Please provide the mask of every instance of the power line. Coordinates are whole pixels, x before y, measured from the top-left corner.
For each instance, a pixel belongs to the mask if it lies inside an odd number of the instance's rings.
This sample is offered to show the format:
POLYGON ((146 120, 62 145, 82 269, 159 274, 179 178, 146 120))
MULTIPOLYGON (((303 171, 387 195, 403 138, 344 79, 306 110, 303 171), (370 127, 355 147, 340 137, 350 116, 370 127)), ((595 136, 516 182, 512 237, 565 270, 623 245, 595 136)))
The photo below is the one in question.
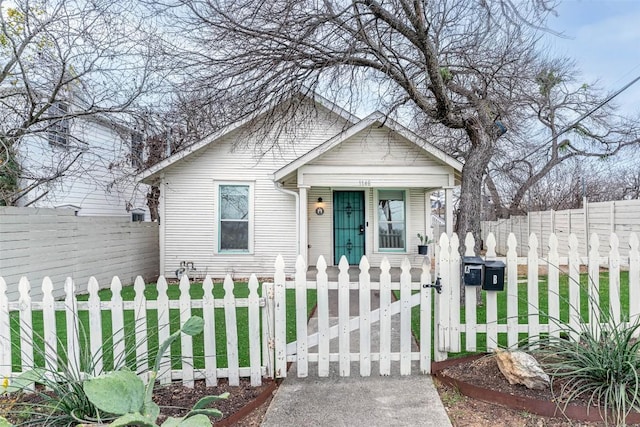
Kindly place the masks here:
MULTIPOLYGON (((556 138, 572 129, 580 123, 580 122, 588 117, 596 111, 601 108, 613 99, 626 90, 638 81, 640 80, 640 75, 633 80, 627 84, 617 91, 612 94, 595 107, 589 111, 578 118, 575 122, 568 126, 557 134, 556 138)), ((553 141, 553 138, 547 142, 547 144, 553 141)))

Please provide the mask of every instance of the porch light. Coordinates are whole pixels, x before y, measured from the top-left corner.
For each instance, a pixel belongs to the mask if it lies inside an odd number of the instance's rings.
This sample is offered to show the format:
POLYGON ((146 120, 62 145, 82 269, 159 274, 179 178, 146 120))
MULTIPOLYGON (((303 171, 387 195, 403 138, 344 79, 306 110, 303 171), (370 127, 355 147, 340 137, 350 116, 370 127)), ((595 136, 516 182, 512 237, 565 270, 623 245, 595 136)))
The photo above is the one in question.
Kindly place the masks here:
POLYGON ((318 197, 317 202, 317 206, 315 210, 316 215, 320 216, 324 214, 324 207, 323 209, 322 204, 323 200, 322 197, 318 197))

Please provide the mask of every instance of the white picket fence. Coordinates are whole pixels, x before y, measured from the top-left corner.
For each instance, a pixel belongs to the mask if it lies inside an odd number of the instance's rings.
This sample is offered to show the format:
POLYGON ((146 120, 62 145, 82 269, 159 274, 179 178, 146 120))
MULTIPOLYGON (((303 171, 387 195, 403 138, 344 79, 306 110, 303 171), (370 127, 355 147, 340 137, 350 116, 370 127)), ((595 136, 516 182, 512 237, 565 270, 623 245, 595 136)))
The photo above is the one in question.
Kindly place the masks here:
MULTIPOLYGON (((230 385, 238 385, 240 377, 250 377, 252 384, 259 385, 263 377, 286 377, 288 362, 296 362, 298 377, 313 375, 310 364, 317 364, 318 377, 329 376, 331 367, 337 367, 340 375, 349 376, 352 362, 359 362, 359 375, 391 375, 391 362, 398 362, 401 375, 412 374, 412 361, 419 361, 419 373, 429 373, 432 357, 431 339, 433 334, 435 361, 445 360, 449 354, 463 351, 491 351, 499 345, 518 346, 520 334, 526 334, 531 342, 542 334, 558 335, 568 327, 577 332, 585 315, 592 330, 599 330, 601 309, 606 309, 615 323, 640 321, 640 253, 638 237, 633 232, 624 240, 629 242, 628 256, 620 256, 618 235, 612 233, 605 248, 595 234, 590 238, 588 257, 581 257, 579 240, 574 234, 569 237, 567 247, 560 247, 556 235, 549 236, 547 258, 539 257, 539 242, 535 235, 529 236, 527 257, 518 257, 516 237, 509 235, 507 257, 496 257, 496 243, 493 234, 487 237, 485 258, 503 260, 506 266, 504 298, 496 291, 486 291, 486 321, 478 322, 476 294, 469 286, 465 295, 463 321, 460 300, 461 260, 457 235, 442 235, 436 247, 436 276, 441 278, 442 295, 423 285, 432 283, 431 264, 426 257, 418 281, 412 280, 409 260, 403 260, 399 281, 392 281, 387 259, 380 264, 379 281, 370 280, 372 268, 366 257, 362 258, 358 280, 350 282, 347 261, 341 259, 337 281, 330 281, 325 258, 319 257, 315 279, 310 281, 304 259, 298 258, 293 279, 286 279, 283 257, 277 256, 273 282, 262 283, 262 296, 258 295, 259 282, 253 274, 248 282, 248 298, 234 298, 234 282, 228 275, 222 286, 225 292, 222 298, 214 298, 214 284, 210 277, 204 278, 204 298, 195 301, 189 294, 191 285, 185 275, 179 283, 179 299, 169 300, 167 281, 161 276, 157 283, 158 297, 154 300, 145 299, 145 285, 141 277, 135 280, 133 301, 123 301, 121 281, 116 276, 111 283, 112 299, 102 302, 98 296, 99 282, 92 277, 88 283, 88 301, 78 301, 75 283, 67 278, 64 301, 53 299, 53 282, 45 277, 41 286, 43 298, 35 302, 31 297, 32 286, 25 277, 18 282, 19 298, 10 302, 7 296, 7 284, 0 276, 0 377, 11 377, 32 368, 40 350, 34 346, 34 312, 43 318, 44 363, 49 370, 60 370, 58 349, 65 346, 67 369, 78 372, 82 366, 81 354, 90 353, 95 364, 88 373, 95 374, 104 370, 101 361, 107 347, 116 357, 133 351, 142 377, 149 367, 149 327, 157 323, 152 332, 160 343, 170 335, 171 310, 175 310, 182 325, 196 309, 201 309, 205 325, 202 349, 195 349, 192 337, 182 335, 180 347, 181 368, 172 368, 170 364, 177 355, 169 351, 163 359, 159 377, 161 382, 180 380, 191 388, 197 379, 205 379, 208 385, 215 385, 218 378, 228 378, 230 385), (239 326, 248 330, 249 366, 239 366, 238 308, 248 309, 248 322, 239 326), (294 289, 296 304, 296 342, 287 343, 286 300, 287 289, 294 289), (317 331, 309 331, 307 292, 311 288, 317 295, 317 331), (602 267, 608 271, 609 308, 598 307, 602 267), (225 348, 216 348, 216 331, 223 326, 216 323, 215 310, 224 310, 226 336, 225 348), (419 350, 412 350, 411 310, 419 305, 419 350), (628 309, 621 306, 621 270, 629 270, 628 309), (548 309, 543 314, 540 309, 540 272, 546 273, 548 309), (125 318, 133 317, 134 332, 125 349, 125 318), (109 312, 113 337, 103 337, 105 312, 109 312), (359 300, 357 316, 349 312, 350 298, 356 292, 359 300), (587 291, 581 290, 580 271, 588 271, 587 291), (380 294, 380 308, 371 307, 372 290, 380 294), (518 279, 518 266, 527 265, 526 279, 518 279), (499 315, 498 301, 505 299, 506 317, 499 315), (391 333, 392 323, 399 317, 399 337, 391 333), (330 319, 330 303, 337 303, 337 318, 330 319), (582 313, 577 310, 586 294, 588 310, 582 313), (218 356, 226 354, 227 367, 218 366, 218 356), (526 284, 526 298, 519 298, 518 287, 526 284), (561 271, 568 274, 568 285, 561 284, 561 271), (566 286, 567 300, 560 297, 561 286, 566 286), (569 305, 566 324, 560 313, 569 305), (486 336, 486 346, 479 346, 480 335, 486 336), (359 343, 356 350, 351 342, 355 333, 359 343), (12 359, 21 361, 14 373, 12 359), (204 361, 195 361, 194 354, 202 354, 204 361), (399 292, 399 300, 394 302, 393 291, 399 292), (329 344, 337 339, 337 348, 329 344), (519 309, 527 313, 518 317, 519 309), (63 326, 55 323, 63 318, 63 326)), ((473 256, 474 239, 468 234, 465 243, 468 256, 473 256)), ((575 331, 569 337, 579 339, 575 331)))
MULTIPOLYGON (((464 306, 465 310, 465 322, 460 321, 460 267, 461 259, 458 254, 459 242, 457 235, 441 237, 438 247, 436 274, 442 277, 443 293, 437 298, 435 344, 435 360, 446 360, 447 352, 474 351, 491 351, 499 345, 499 334, 506 334, 506 345, 513 347, 519 344, 518 334, 527 334, 530 343, 545 332, 557 337, 563 329, 571 331, 571 338, 577 341, 581 323, 588 324, 592 331, 599 332, 602 310, 608 313, 614 323, 624 326, 638 321, 640 314, 640 256, 638 236, 634 233, 628 234, 628 256, 621 257, 618 236, 612 232, 607 245, 601 245, 598 235, 594 233, 589 239, 588 257, 581 257, 579 240, 573 233, 569 237, 567 247, 560 248, 555 234, 549 235, 547 258, 538 257, 540 243, 533 233, 528 240, 528 253, 526 257, 517 257, 517 242, 514 234, 509 234, 507 256, 496 257, 496 241, 493 234, 489 234, 486 240, 486 260, 501 260, 506 263, 505 284, 507 318, 498 318, 498 291, 486 291, 486 323, 477 322, 476 295, 473 287, 466 287, 464 306), (587 291, 587 322, 583 322, 579 308, 581 303, 580 272, 582 266, 588 272, 587 291), (544 314, 540 310, 540 289, 539 267, 547 267, 547 291, 548 309, 544 314), (600 268, 608 269, 609 307, 598 307, 601 279, 600 268), (622 311, 620 283, 621 267, 628 269, 629 279, 628 311, 622 311), (528 297, 524 300, 518 297, 518 265, 527 265, 526 284, 528 297), (560 270, 568 272, 568 300, 560 297, 560 270), (569 307, 568 323, 559 322, 562 305, 569 307), (486 348, 479 348, 477 344, 478 334, 486 334, 486 348), (527 308, 525 319, 518 318, 519 308, 523 305, 527 308), (465 348, 461 344, 461 334, 465 334, 465 348), (541 318, 548 317, 548 323, 541 323, 541 318)), ((473 256, 474 239, 469 233, 465 239, 466 255, 473 256)))
POLYGON ((127 351, 134 351, 138 371, 144 376, 153 360, 149 361, 148 332, 157 334, 159 344, 170 336, 170 310, 178 309, 180 325, 185 323, 195 309, 201 309, 204 322, 203 343, 204 369, 195 369, 193 338, 182 333, 179 358, 181 369, 171 369, 171 361, 177 356, 169 349, 163 358, 158 378, 163 384, 179 378, 186 387, 193 387, 195 379, 205 379, 208 386, 217 385, 217 378, 228 378, 229 385, 239 385, 239 377, 251 377, 251 385, 260 385, 263 376, 273 376, 260 361, 269 359, 261 354, 269 350, 260 344, 268 341, 261 336, 260 320, 261 310, 266 304, 266 298, 258 296, 259 283, 253 274, 248 282, 249 294, 247 298, 235 298, 233 294, 234 283, 228 275, 223 285, 225 292, 223 298, 214 298, 213 291, 214 284, 210 277, 206 277, 203 283, 204 297, 195 301, 189 296, 190 283, 185 274, 179 284, 180 294, 179 299, 170 300, 167 293, 168 283, 162 275, 157 282, 157 300, 147 300, 144 295, 145 283, 139 276, 134 283, 135 297, 133 301, 123 301, 121 294, 122 286, 118 278, 114 276, 110 288, 113 294, 111 301, 101 301, 98 294, 99 284, 93 276, 88 283, 88 301, 77 301, 75 284, 70 278, 65 281, 65 300, 54 300, 52 281, 46 276, 42 283, 42 299, 34 302, 30 295, 33 287, 24 276, 18 283, 19 297, 17 301, 7 300, 7 283, 0 276, 0 377, 12 377, 33 368, 37 356, 43 357, 47 371, 66 371, 58 365, 58 344, 61 339, 60 331, 64 329, 66 337, 62 343, 66 350, 67 372, 81 372, 81 346, 90 352, 93 365, 88 373, 93 375, 102 372, 105 346, 110 346, 115 360, 123 360, 127 351), (249 366, 239 366, 236 308, 248 309, 249 366), (133 313, 133 347, 125 348, 125 312, 133 313), (103 336, 103 312, 110 312, 113 338, 103 336), (226 327, 226 348, 216 349, 216 329, 226 327), (43 332, 34 332, 33 323, 33 311, 42 311, 43 332), (149 310, 156 310, 157 327, 154 331, 148 331, 150 315, 149 310), (12 372, 12 353, 19 351, 20 365, 18 372, 12 372), (224 310, 225 326, 216 325, 215 310, 224 310), (34 334, 41 334, 45 349, 34 349, 34 334), (227 368, 217 367, 217 355, 226 352, 227 368), (11 312, 18 312, 19 328, 11 328, 11 312), (57 312, 64 312, 64 325, 57 325, 57 312), (88 314, 88 325, 81 325, 80 316, 82 312, 88 314), (19 341, 19 350, 11 344, 19 341))

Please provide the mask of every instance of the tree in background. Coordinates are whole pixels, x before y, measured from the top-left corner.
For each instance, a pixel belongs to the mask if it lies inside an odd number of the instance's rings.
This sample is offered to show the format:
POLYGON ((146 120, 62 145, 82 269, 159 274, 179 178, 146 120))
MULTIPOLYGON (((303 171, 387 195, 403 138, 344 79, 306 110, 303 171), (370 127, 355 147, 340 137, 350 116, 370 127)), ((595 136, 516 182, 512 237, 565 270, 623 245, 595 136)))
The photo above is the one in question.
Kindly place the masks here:
POLYGON ((91 118, 105 122, 132 123, 124 114, 133 111, 136 102, 149 90, 154 63, 153 38, 141 15, 132 14, 133 3, 126 1, 115 2, 104 0, 0 1, 0 109, 2 116, 0 123, 0 204, 11 205, 18 204, 27 205, 41 199, 64 175, 88 173, 74 167, 90 148, 81 133, 70 133, 69 129, 77 118, 91 118), (36 157, 33 153, 48 147, 56 147, 42 164, 33 162, 36 157))
MULTIPOLYGON (((640 119, 621 116, 613 104, 604 102, 608 96, 592 84, 580 83, 578 72, 572 62, 567 59, 541 63, 530 83, 530 89, 522 94, 525 108, 521 110, 519 121, 505 137, 490 165, 485 184, 498 218, 520 215, 531 209, 537 210, 547 206, 554 209, 569 204, 562 198, 578 195, 577 201, 580 206, 584 180, 598 177, 599 162, 587 161, 591 159, 614 159, 616 155, 629 153, 640 146, 640 119), (554 173, 560 165, 578 158, 583 165, 575 163, 554 173)), ((618 175, 615 164, 609 164, 607 168, 609 175, 609 195, 618 194, 620 198, 629 197, 618 190, 626 186, 621 183, 617 185, 611 177, 618 175)), ((629 186, 631 195, 633 186, 632 181, 629 186)))

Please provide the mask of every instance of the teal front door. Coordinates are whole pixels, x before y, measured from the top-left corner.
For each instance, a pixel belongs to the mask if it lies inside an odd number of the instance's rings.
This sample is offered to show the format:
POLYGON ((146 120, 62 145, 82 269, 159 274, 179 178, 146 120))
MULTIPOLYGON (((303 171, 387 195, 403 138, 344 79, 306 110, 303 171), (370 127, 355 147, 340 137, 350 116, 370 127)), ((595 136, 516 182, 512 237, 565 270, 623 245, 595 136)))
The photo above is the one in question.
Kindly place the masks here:
POLYGON ((365 223, 364 192, 360 191, 335 191, 333 208, 334 214, 334 264, 338 264, 342 256, 346 257, 350 265, 358 265, 365 252, 365 223))

